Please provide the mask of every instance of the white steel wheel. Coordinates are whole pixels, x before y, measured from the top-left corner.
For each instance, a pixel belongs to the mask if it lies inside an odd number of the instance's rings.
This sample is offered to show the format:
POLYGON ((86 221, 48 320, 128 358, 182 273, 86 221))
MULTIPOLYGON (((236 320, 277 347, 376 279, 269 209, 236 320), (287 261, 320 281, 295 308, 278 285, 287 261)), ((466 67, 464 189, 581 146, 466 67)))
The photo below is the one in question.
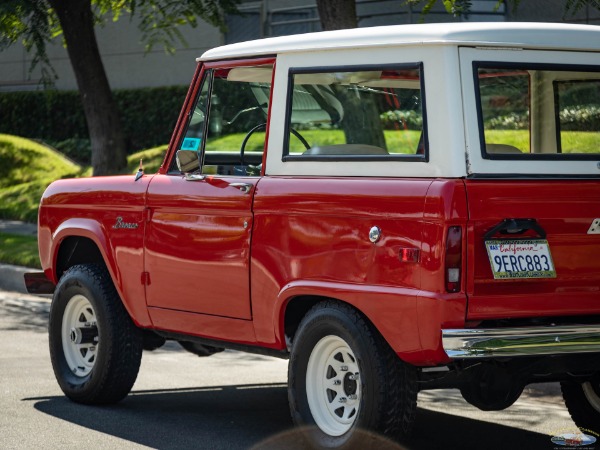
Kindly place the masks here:
POLYGON ((309 407, 316 424, 322 431, 331 436, 341 436, 351 428, 357 418, 361 400, 360 376, 358 363, 352 350, 344 340, 337 336, 331 335, 322 338, 314 347, 309 358, 306 377, 306 390, 309 407))
POLYGON ((599 391, 593 386, 592 382, 589 381, 582 384, 582 388, 583 392, 591 407, 595 409, 596 411, 600 413, 600 398, 599 391))
POLYGON ((55 290, 50 310, 48 329, 50 357, 56 378, 61 389, 72 401, 88 404, 110 404, 120 401, 129 393, 136 379, 141 360, 143 344, 143 333, 135 325, 124 306, 105 267, 94 264, 83 264, 71 267, 62 276, 55 290))
POLYGON ((90 302, 84 295, 76 294, 68 301, 64 311, 61 330, 62 344, 64 355, 68 366, 74 375, 80 377, 86 377, 92 370, 95 363, 99 345, 98 338, 98 331, 95 311, 90 302))
POLYGON ((288 396, 292 421, 302 429, 302 434, 311 448, 332 450, 374 448, 374 437, 379 435, 389 439, 401 439, 407 437, 413 422, 417 396, 416 370, 401 361, 370 323, 352 306, 333 300, 325 300, 313 306, 304 316, 294 336, 288 369, 288 396))

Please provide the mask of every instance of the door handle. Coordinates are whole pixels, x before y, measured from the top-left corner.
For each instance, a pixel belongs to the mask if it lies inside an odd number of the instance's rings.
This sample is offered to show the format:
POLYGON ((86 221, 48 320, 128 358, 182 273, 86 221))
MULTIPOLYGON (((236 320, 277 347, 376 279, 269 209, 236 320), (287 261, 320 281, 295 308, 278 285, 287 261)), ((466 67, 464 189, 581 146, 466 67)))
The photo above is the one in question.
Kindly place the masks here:
POLYGON ((202 174, 189 173, 185 173, 184 175, 184 179, 187 181, 202 181, 206 179, 206 175, 202 174))
POLYGON ((241 182, 239 183, 230 183, 229 186, 239 189, 242 192, 246 194, 250 192, 250 191, 253 186, 251 183, 245 183, 241 182))
POLYGON ((539 225, 535 219, 505 219, 488 231, 484 236, 485 241, 494 238, 492 237, 498 233, 506 235, 516 235, 521 234, 528 230, 533 230, 538 234, 540 238, 545 239, 546 237, 546 231, 539 225))

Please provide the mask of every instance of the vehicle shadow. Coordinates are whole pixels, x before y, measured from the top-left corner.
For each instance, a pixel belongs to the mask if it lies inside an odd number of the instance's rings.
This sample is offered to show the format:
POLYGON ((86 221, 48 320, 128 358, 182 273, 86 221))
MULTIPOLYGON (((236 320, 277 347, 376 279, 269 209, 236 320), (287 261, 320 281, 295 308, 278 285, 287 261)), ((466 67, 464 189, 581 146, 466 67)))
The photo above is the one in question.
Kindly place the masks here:
MULTIPOLYGON (((36 410, 71 423, 134 443, 161 449, 201 448, 206 449, 299 449, 306 448, 299 431, 293 428, 288 409, 286 388, 284 384, 259 384, 166 390, 134 391, 123 401, 117 405, 100 407, 75 404, 64 397, 28 398, 23 400, 33 402, 36 410)), ((376 448, 436 449, 445 448, 504 450, 508 448, 545 448, 551 445, 549 436, 505 426, 423 409, 419 409, 413 438, 403 447, 385 441, 377 442, 376 448)))

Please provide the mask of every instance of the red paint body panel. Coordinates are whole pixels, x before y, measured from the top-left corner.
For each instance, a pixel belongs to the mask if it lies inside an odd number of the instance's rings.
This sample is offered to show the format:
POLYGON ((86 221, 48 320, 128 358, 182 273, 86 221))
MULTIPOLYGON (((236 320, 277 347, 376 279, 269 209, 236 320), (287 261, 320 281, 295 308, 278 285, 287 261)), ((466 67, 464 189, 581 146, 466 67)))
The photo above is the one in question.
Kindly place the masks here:
POLYGON ((203 181, 186 181, 182 175, 158 175, 153 179, 148 191, 147 205, 150 210, 150 219, 147 225, 145 269, 150 275, 150 283, 146 289, 148 306, 220 316, 251 319, 249 283, 250 241, 252 222, 251 210, 253 189, 247 194, 229 184, 237 182, 256 184, 259 178, 241 177, 208 177, 203 181))
POLYGON ((56 262, 60 246, 65 238, 72 236, 87 238, 93 241, 99 249, 115 283, 117 290, 130 314, 137 325, 144 327, 151 326, 145 302, 145 290, 139 279, 143 268, 144 208, 146 190, 152 177, 145 176, 136 182, 132 176, 127 176, 61 180, 50 185, 42 198, 39 216, 39 244, 42 267, 49 279, 57 283, 56 262), (137 229, 113 228, 119 216, 124 222, 137 225, 137 229))
MULTIPOLYGON (((406 360, 418 364, 431 362, 431 356, 422 357, 417 317, 417 308, 426 316, 440 307, 429 303, 422 307, 416 304, 425 280, 441 293, 444 284, 430 282, 440 269, 440 263, 431 262, 433 258, 440 259, 439 239, 449 218, 456 222, 466 222, 466 209, 464 187, 461 181, 441 181, 430 199, 427 195, 433 180, 418 179, 296 178, 274 177, 260 180, 255 197, 251 276, 253 309, 257 340, 282 346, 281 320, 275 314, 289 302, 297 297, 316 295, 339 299, 354 305, 370 319, 398 354, 406 360), (402 248, 420 249, 421 263, 400 262, 399 253, 402 248), (369 229, 377 225, 383 234, 381 240, 374 244, 369 241, 369 229), (433 204, 428 210, 428 224, 423 223, 426 202, 433 204), (427 236, 424 225, 435 231, 427 236), (274 308, 273 298, 278 298, 278 306, 274 308), (273 325, 280 327, 273 336, 273 325)), ((464 324, 466 302, 464 295, 432 327, 438 326, 433 337, 428 337, 433 353, 439 348, 440 324, 464 324)), ((439 295, 439 302, 445 302, 445 295, 439 295)))
POLYGON ((148 309, 155 328, 180 334, 185 334, 219 340, 231 341, 241 344, 256 344, 252 321, 179 311, 150 307, 148 309))
POLYGON ((561 316, 584 314, 600 314, 600 235, 586 234, 593 220, 600 217, 600 184, 596 181, 573 180, 537 181, 498 180, 493 181, 474 180, 466 182, 469 200, 470 223, 468 259, 473 262, 470 268, 467 289, 469 299, 468 318, 474 320, 497 318, 561 316), (555 279, 494 280, 484 244, 484 234, 504 218, 534 218, 546 232, 557 275, 555 279))

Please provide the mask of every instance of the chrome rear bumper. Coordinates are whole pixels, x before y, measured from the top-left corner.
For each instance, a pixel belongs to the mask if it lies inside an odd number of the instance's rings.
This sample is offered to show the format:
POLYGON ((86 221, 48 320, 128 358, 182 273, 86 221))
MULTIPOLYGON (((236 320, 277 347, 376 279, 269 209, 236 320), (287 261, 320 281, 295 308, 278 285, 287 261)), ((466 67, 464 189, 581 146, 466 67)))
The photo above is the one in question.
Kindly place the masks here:
POLYGON ((448 329, 442 330, 442 337, 443 347, 447 355, 454 359, 477 358, 494 358, 520 356, 550 355, 571 353, 589 353, 600 352, 600 325, 575 325, 573 326, 534 327, 490 329, 448 329))

